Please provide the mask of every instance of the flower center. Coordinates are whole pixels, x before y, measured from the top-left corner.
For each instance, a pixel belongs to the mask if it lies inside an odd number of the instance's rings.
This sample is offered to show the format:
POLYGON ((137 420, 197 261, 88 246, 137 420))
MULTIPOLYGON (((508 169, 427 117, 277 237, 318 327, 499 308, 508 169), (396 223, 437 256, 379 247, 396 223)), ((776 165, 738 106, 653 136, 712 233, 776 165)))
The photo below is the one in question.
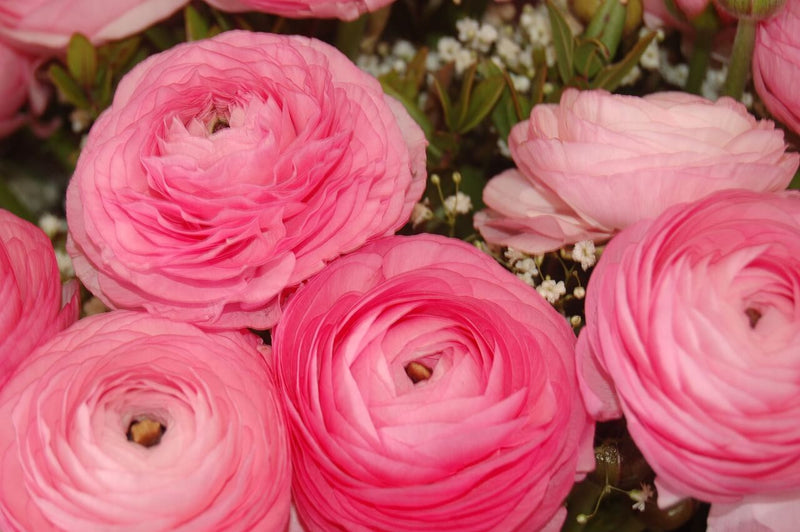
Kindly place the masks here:
POLYGON ((750 307, 744 310, 745 313, 749 319, 751 329, 754 329, 762 316, 761 312, 754 308, 750 307))
POLYGON ((421 381, 428 380, 432 374, 432 370, 428 367, 421 363, 416 361, 412 361, 405 366, 405 371, 410 380, 415 384, 421 381))
POLYGON ((218 117, 210 124, 210 130, 212 134, 224 129, 231 127, 229 123, 225 118, 218 117))
POLYGON ((156 445, 161 441, 162 435, 166 432, 166 427, 159 422, 145 417, 140 419, 133 420, 129 426, 127 433, 127 439, 148 448, 156 445))

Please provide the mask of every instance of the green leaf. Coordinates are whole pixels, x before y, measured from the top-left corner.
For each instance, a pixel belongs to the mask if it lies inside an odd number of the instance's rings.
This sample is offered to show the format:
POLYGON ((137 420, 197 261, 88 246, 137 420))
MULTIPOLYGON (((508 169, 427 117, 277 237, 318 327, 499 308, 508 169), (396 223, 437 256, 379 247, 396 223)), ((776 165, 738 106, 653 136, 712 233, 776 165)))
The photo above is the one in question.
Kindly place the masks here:
POLYGON ((93 86, 97 72, 97 51, 88 39, 79 33, 76 33, 72 35, 67 48, 67 56, 66 60, 68 69, 73 79, 82 86, 87 88, 93 86))
POLYGON ((637 43, 620 62, 606 67, 591 81, 590 88, 601 88, 612 92, 618 87, 622 80, 638 62, 647 47, 656 36, 656 32, 651 32, 640 39, 637 43))
POLYGON ((190 41, 200 40, 208 37, 209 27, 208 23, 199 12, 191 5, 187 5, 184 11, 185 27, 187 40, 190 41))
POLYGON ((511 92, 513 88, 506 87, 502 94, 500 99, 492 112, 492 122, 498 132, 500 139, 507 140, 512 127, 519 121, 513 100, 512 101, 511 92))
POLYGON ((491 112, 502 94, 506 84, 506 80, 504 76, 500 75, 496 75, 483 80, 476 85, 473 91, 467 107, 467 111, 460 121, 457 128, 457 132, 462 134, 471 130, 481 123, 491 112))
POLYGON ((556 53, 558 71, 563 83, 567 85, 573 76, 573 60, 575 41, 568 24, 559 9, 554 5, 553 0, 546 0, 546 4, 549 15, 551 27, 553 42, 556 53))
POLYGON ((597 74, 602 68, 608 64, 611 58, 608 50, 600 40, 594 38, 589 40, 581 40, 577 46, 574 57, 574 68, 578 74, 587 79, 597 74))
POLYGON ((337 26, 336 39, 336 47, 350 59, 354 60, 360 51, 360 47, 367 25, 367 21, 368 15, 363 15, 359 18, 352 21, 339 21, 337 26))
MULTIPOLYGON (((546 54, 544 48, 538 48, 533 50, 533 61, 535 72, 532 82, 532 89, 530 105, 532 106, 542 102, 544 98, 544 87, 547 80, 547 73, 548 69, 546 61, 546 54)), ((524 114, 524 118, 528 117, 530 113, 530 108, 524 114)))
POLYGON ((434 85, 442 107, 445 123, 450 131, 455 130, 453 119, 454 110, 449 96, 446 90, 442 86, 438 78, 434 76, 434 85))
POLYGON ((800 169, 799 169, 794 176, 788 187, 790 189, 800 189, 800 169))
POLYGON ((402 103, 409 114, 418 124, 422 129, 427 139, 430 139, 433 133, 434 127, 430 120, 418 107, 414 102, 398 91, 390 84, 380 79, 383 90, 385 93, 402 103))
POLYGON ((478 67, 477 63, 473 63, 464 73, 459 97, 454 107, 455 116, 452 131, 456 131, 468 115, 470 102, 473 88, 475 83, 475 75, 478 67))
POLYGON ((139 49, 142 41, 142 37, 138 35, 106 45, 99 49, 99 53, 106 61, 110 69, 116 72, 124 71, 139 49))
POLYGON ((70 75, 64 68, 57 64, 52 64, 48 70, 48 74, 53 84, 55 85, 63 99, 80 109, 88 109, 90 104, 83 90, 80 86, 70 75))

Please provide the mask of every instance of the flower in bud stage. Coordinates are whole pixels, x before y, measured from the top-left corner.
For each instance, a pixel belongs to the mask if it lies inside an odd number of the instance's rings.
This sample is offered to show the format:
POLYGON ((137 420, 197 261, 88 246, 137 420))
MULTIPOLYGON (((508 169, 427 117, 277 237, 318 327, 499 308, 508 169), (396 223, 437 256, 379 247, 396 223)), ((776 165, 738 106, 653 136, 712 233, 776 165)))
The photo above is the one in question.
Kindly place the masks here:
POLYGON ((786 0, 715 0, 717 6, 724 11, 737 18, 749 18, 759 20, 767 19, 773 15, 784 6, 786 0))

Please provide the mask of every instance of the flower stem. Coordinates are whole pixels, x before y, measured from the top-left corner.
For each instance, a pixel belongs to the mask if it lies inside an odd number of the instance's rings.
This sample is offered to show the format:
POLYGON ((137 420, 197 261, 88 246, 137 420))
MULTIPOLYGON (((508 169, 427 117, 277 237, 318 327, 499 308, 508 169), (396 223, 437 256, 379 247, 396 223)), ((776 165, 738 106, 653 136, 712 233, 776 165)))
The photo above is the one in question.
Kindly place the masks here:
POLYGON ((727 75, 722 94, 740 100, 750 73, 750 68, 755 40, 756 20, 741 17, 738 21, 737 29, 727 75))
POLYGON ((703 82, 706 76, 711 53, 711 46, 714 34, 714 31, 700 31, 697 33, 689 64, 689 73, 685 87, 685 91, 694 94, 700 94, 703 82))

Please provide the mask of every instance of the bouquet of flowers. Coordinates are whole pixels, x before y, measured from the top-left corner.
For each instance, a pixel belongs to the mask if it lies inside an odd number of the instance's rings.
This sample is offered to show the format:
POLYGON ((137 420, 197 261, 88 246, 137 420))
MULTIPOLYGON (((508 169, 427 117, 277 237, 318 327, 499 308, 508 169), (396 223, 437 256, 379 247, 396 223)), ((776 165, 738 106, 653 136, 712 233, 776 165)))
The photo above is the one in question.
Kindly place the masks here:
POLYGON ((800 92, 800 0, 119 0, 6 0, 0 9, 0 370, 0 530, 19 531, 642 531, 793 532, 800 517, 800 197, 800 92))

